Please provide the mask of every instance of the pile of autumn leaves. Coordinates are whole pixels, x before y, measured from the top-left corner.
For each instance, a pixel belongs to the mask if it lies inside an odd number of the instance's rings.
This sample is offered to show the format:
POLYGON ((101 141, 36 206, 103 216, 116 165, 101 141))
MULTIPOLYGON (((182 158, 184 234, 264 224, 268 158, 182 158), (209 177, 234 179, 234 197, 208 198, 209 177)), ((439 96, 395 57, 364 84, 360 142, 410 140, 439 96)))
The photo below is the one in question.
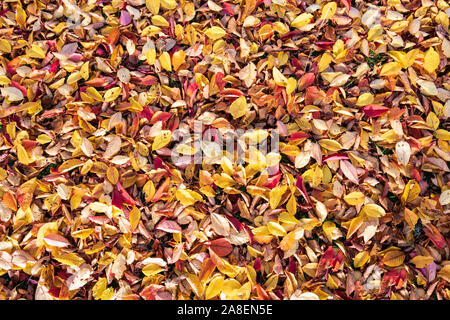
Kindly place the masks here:
POLYGON ((374 4, 350 0, 309 2, 286 0, 249 0, 235 1, 116 0, 91 3, 64 1, 62 6, 49 7, 43 2, 3 4, 0 21, 5 39, 0 39, 1 132, 0 207, 0 297, 7 299, 359 299, 449 299, 450 263, 447 237, 450 197, 448 117, 450 113, 448 62, 450 46, 448 39, 450 6, 446 2, 389 0, 374 4), (194 119, 219 133, 245 128, 245 165, 238 165, 223 155, 212 161, 211 144, 200 144, 206 162, 196 166, 189 161, 196 151, 190 144, 176 144, 174 129, 192 129, 194 119), (279 152, 261 153, 254 145, 270 138, 269 131, 277 131, 281 139, 279 152), (80 9, 80 25, 69 26, 75 7, 80 9), (170 156, 175 149, 183 156, 173 161, 170 156))

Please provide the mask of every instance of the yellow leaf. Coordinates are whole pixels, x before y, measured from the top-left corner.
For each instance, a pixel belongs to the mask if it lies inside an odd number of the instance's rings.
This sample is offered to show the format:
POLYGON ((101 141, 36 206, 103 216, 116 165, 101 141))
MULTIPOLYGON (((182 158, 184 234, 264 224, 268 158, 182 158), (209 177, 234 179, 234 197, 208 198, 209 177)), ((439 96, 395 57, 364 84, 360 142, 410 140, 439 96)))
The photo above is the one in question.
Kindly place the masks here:
POLYGON ((103 299, 105 291, 107 290, 107 279, 105 278, 100 278, 95 284, 92 289, 92 291, 94 299, 99 300, 105 300, 107 299, 103 299))
POLYGON ((393 76, 398 75, 402 68, 400 64, 397 62, 388 62, 390 63, 386 63, 382 68, 380 74, 380 76, 393 76))
POLYGON ((140 221, 141 217, 141 213, 139 209, 135 206, 133 206, 133 208, 129 213, 129 219, 131 227, 131 230, 134 231, 137 227, 140 221))
POLYGON ((26 52, 27 55, 32 58, 44 59, 46 56, 46 55, 42 48, 35 44, 33 44, 30 49, 27 49, 26 52))
POLYGON ((364 216, 364 215, 371 218, 378 218, 385 215, 386 213, 384 209, 380 206, 376 204, 366 204, 362 209, 360 214, 362 215, 360 216, 364 216))
POLYGON ((9 41, 5 39, 0 39, 0 52, 5 53, 10 53, 12 49, 11 45, 9 41))
MULTIPOLYGON (((150 48, 146 53, 147 62, 149 65, 153 65, 156 61, 156 50, 154 48, 150 48)), ((154 28, 158 28, 158 29, 160 28, 156 27, 154 28)))
POLYGON ((204 33, 206 36, 212 40, 217 40, 225 36, 226 35, 226 31, 219 27, 213 26, 215 27, 208 28, 204 33))
MULTIPOLYGON (((346 239, 349 239, 353 233, 355 233, 363 223, 363 218, 360 216, 358 216, 354 218, 348 223, 348 229, 346 239)), ((345 226, 344 223, 343 225, 345 226)))
POLYGON ((285 229, 279 224, 275 222, 271 221, 267 224, 267 227, 270 233, 276 236, 285 236, 287 233, 285 229))
POLYGON ((324 53, 321 57, 321 58, 318 64, 318 72, 321 72, 325 70, 329 66, 332 61, 332 57, 330 54, 326 53, 324 53))
POLYGON ((283 186, 277 186, 273 188, 270 192, 269 196, 270 202, 269 200, 271 209, 276 209, 284 193, 287 189, 287 186, 285 185, 283 186))
POLYGON ((291 77, 289 77, 287 82, 286 89, 287 94, 289 95, 296 90, 297 86, 297 80, 295 78, 291 77))
POLYGON ((266 24, 260 28, 258 32, 258 36, 259 35, 261 41, 263 41, 271 37, 273 34, 274 33, 273 28, 271 24, 266 24))
POLYGON ((405 187, 404 191, 401 198, 402 202, 405 203, 410 202, 416 199, 419 195, 421 191, 420 187, 418 182, 414 180, 410 180, 405 187))
POLYGON ((104 101, 107 102, 111 102, 117 99, 121 93, 121 88, 119 87, 115 87, 106 91, 104 95, 104 101))
POLYGON ((309 24, 313 17, 313 15, 309 13, 302 13, 294 19, 291 23, 291 27, 298 28, 300 28, 308 24, 309 24))
POLYGON ((160 0, 146 0, 146 6, 151 13, 155 15, 157 15, 159 13, 160 7, 160 0))
POLYGON ((450 132, 444 129, 439 129, 434 132, 435 137, 440 140, 449 141, 450 139, 450 132))
POLYGON ((355 191, 356 192, 352 192, 344 196, 344 200, 350 205, 352 205, 356 206, 361 204, 365 202, 364 201, 365 197, 363 193, 355 191))
POLYGON ((163 16, 159 15, 155 15, 151 17, 152 24, 159 27, 169 27, 169 23, 163 16))
POLYGON ((241 136, 242 141, 244 141, 249 144, 253 144, 251 145, 257 144, 263 141, 269 136, 269 132, 267 130, 259 129, 253 129, 255 130, 250 130, 241 136))
POLYGON ((146 202, 150 202, 156 192, 156 190, 153 181, 149 180, 145 185, 144 184, 143 191, 145 195, 145 200, 146 202))
POLYGON ((206 287, 205 297, 207 300, 215 297, 221 293, 224 285, 224 277, 222 276, 215 276, 210 282, 207 288, 206 287))
POLYGON ((173 68, 174 70, 178 70, 181 65, 185 62, 186 54, 183 50, 179 50, 175 52, 172 57, 172 62, 173 68))
POLYGON ((276 84, 280 86, 286 87, 287 83, 288 83, 288 79, 282 74, 278 68, 274 67, 273 68, 273 78, 276 84))
POLYGON ((368 252, 366 251, 361 251, 363 252, 359 252, 355 257, 353 263, 356 268, 359 268, 363 266, 364 264, 368 262, 370 257, 368 252))
POLYGON ((112 166, 109 166, 107 172, 107 178, 111 183, 115 185, 119 180, 119 173, 118 169, 112 166))
POLYGON ((202 196, 196 192, 191 190, 185 189, 178 189, 176 192, 176 199, 181 202, 182 205, 188 206, 192 205, 198 201, 202 201, 202 196))
POLYGON ((403 264, 405 257, 404 253, 398 250, 388 251, 384 256, 382 261, 385 265, 391 267, 397 267, 403 264))
POLYGON ((447 264, 442 267, 442 269, 438 272, 437 276, 444 279, 448 282, 450 282, 450 264, 447 264))
POLYGON ((77 267, 86 262, 80 257, 74 253, 67 253, 61 252, 57 250, 58 251, 52 251, 52 254, 55 260, 65 265, 68 265, 73 267, 77 267))
POLYGON ((319 19, 324 20, 329 19, 333 17, 335 15, 337 8, 337 4, 334 2, 328 2, 322 9, 321 18, 319 19))
POLYGON ((290 250, 294 244, 296 239, 296 233, 295 231, 291 231, 285 236, 284 237, 280 243, 279 247, 280 247, 281 250, 286 251, 290 250))
POLYGON ((439 119, 434 112, 430 112, 427 117, 426 120, 427 125, 434 129, 435 130, 439 127, 440 121, 439 119))
POLYGON ((335 276, 331 275, 329 275, 326 284, 326 286, 331 289, 335 289, 339 288, 339 283, 340 283, 339 279, 335 276))
POLYGON ((405 220, 412 230, 414 230, 416 224, 419 218, 414 212, 407 208, 405 208, 405 220))
POLYGON ((30 157, 28 153, 25 149, 21 144, 17 144, 16 149, 17 147, 17 156, 20 163, 27 165, 35 161, 30 157))
POLYGON ((86 95, 91 98, 97 101, 101 101, 102 102, 104 101, 103 98, 99 92, 93 87, 88 87, 86 90, 86 95))
POLYGON ((326 236, 331 243, 332 240, 333 232, 336 228, 336 224, 330 221, 325 221, 322 226, 322 228, 326 236))
POLYGON ((278 218, 278 221, 282 223, 288 224, 292 224, 294 225, 299 223, 299 220, 295 218, 295 216, 285 211, 284 211, 282 212, 281 212, 278 218))
POLYGON ((156 274, 162 271, 164 271, 164 267, 163 269, 160 265, 152 263, 148 263, 150 264, 145 265, 142 271, 146 276, 151 276, 156 274))
POLYGON ((39 135, 36 139, 36 141, 40 143, 41 144, 46 144, 52 141, 52 140, 49 136, 45 134, 43 134, 39 135))
POLYGON ((160 3, 161 3, 161 7, 167 10, 172 10, 176 9, 177 5, 177 4, 176 0, 161 0, 160 3))
POLYGON ((235 119, 239 118, 243 116, 247 113, 247 104, 246 100, 244 96, 241 96, 233 102, 230 106, 229 112, 233 117, 235 119))
POLYGON ((25 10, 21 7, 23 6, 20 5, 16 6, 16 22, 23 28, 25 28, 26 24, 27 16, 25 10))
POLYGON ((296 214, 297 210, 297 203, 294 195, 291 195, 291 196, 286 206, 286 208, 289 214, 294 215, 296 214))
POLYGON ((277 286, 279 278, 277 274, 273 274, 273 275, 269 277, 267 281, 264 284, 265 289, 266 287, 266 291, 270 291, 274 290, 277 286))
POLYGON ((162 68, 170 72, 171 71, 172 71, 171 59, 169 54, 168 52, 164 52, 160 55, 159 60, 162 68))
POLYGON ((90 72, 89 65, 89 61, 88 61, 84 63, 80 69, 80 75, 84 80, 88 80, 89 78, 89 70, 90 72))
POLYGON ((375 25, 376 26, 371 27, 367 35, 367 41, 371 41, 375 40, 379 37, 382 36, 384 28, 379 24, 375 25))
POLYGON ((102 242, 98 242, 89 248, 85 249, 85 253, 89 255, 94 254, 101 251, 105 248, 105 244, 102 243, 102 242))
POLYGON ((152 145, 152 150, 154 151, 162 148, 169 144, 171 139, 171 131, 169 130, 162 130, 155 138, 155 139, 152 145))
POLYGON ((438 67, 440 63, 440 58, 439 54, 435 51, 433 47, 430 47, 427 51, 425 55, 424 62, 424 69, 429 73, 433 73, 438 67))
POLYGON ((356 105, 359 106, 365 106, 370 104, 373 103, 374 99, 374 96, 370 93, 363 93, 358 97, 356 105))
POLYGON ((428 265, 434 261, 433 257, 429 256, 416 256, 409 261, 414 264, 415 264, 417 268, 424 268, 428 265))
POLYGON ((91 235, 95 230, 94 228, 87 228, 89 229, 84 229, 75 231, 71 233, 71 236, 74 238, 85 239, 91 235))
POLYGON ((323 139, 318 141, 319 145, 325 149, 336 152, 337 151, 341 150, 343 148, 341 144, 338 142, 334 140, 330 139, 323 139))

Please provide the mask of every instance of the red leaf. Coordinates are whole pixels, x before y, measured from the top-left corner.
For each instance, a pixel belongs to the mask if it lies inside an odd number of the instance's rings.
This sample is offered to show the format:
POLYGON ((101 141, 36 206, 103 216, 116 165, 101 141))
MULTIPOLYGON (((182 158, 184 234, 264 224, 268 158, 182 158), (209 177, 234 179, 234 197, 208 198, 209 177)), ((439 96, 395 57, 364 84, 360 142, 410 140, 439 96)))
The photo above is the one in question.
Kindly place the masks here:
POLYGON ((361 109, 365 115, 372 118, 375 117, 379 116, 389 111, 389 108, 387 107, 375 104, 371 104, 366 106, 361 109))
POLYGON ((136 205, 136 201, 132 198, 121 184, 119 180, 116 185, 117 190, 122 198, 124 202, 130 205, 136 205))
POLYGON ((308 204, 312 206, 312 203, 307 193, 304 183, 303 178, 299 175, 298 174, 296 182, 296 186, 299 190, 304 198, 307 202, 308 204))
POLYGON ((336 43, 333 41, 316 41, 314 44, 320 48, 320 49, 325 50, 329 49, 336 43))
POLYGON ((140 291, 139 295, 146 300, 156 300, 156 296, 159 291, 165 288, 161 285, 151 284, 140 291))
POLYGON ((15 81, 11 81, 11 86, 15 87, 21 91, 24 96, 27 96, 27 89, 25 88, 21 85, 15 81))
POLYGON ((253 266, 255 270, 255 271, 259 271, 261 268, 261 260, 260 258, 256 258, 254 261, 253 266))
POLYGON ((150 121, 150 124, 154 124, 159 121, 161 121, 164 123, 168 121, 172 115, 173 114, 166 112, 158 111, 154 113, 150 121))
POLYGON ((315 79, 315 74, 310 72, 303 75, 298 84, 298 90, 300 90, 300 91, 310 86, 314 83, 315 79))
POLYGON ((214 240, 207 243, 208 246, 220 257, 227 256, 233 250, 233 246, 231 245, 230 241, 224 238, 220 238, 215 240, 214 240))
POLYGON ((332 263, 333 260, 335 256, 334 254, 333 247, 331 246, 329 246, 327 250, 324 253, 319 262, 316 273, 316 277, 321 275, 325 269, 329 267, 332 263))
POLYGON ((287 141, 292 141, 304 139, 309 137, 310 135, 308 133, 302 132, 295 132, 291 134, 290 137, 286 138, 287 141))
POLYGON ((429 223, 425 225, 424 224, 424 229, 423 229, 425 233, 430 239, 433 243, 434 245, 440 249, 444 248, 446 243, 445 239, 443 236, 435 226, 430 223, 429 223))
POLYGON ((350 158, 345 154, 343 153, 336 153, 331 155, 330 155, 323 158, 322 161, 323 162, 331 161, 336 160, 345 160, 350 158))
POLYGON ((230 221, 237 231, 240 231, 242 228, 242 223, 237 219, 231 216, 225 215, 226 218, 230 221))
POLYGON ((144 117, 145 117, 150 123, 154 114, 153 110, 148 107, 149 106, 144 106, 142 112, 141 110, 140 115, 144 117))
POLYGON ((349 0, 341 0, 341 3, 345 6, 347 10, 350 10, 351 6, 351 1, 349 0))
POLYGON ((218 87, 221 91, 224 90, 225 86, 225 81, 222 79, 224 78, 224 74, 221 72, 217 72, 216 75, 215 82, 218 87))
POLYGON ((247 233, 247 235, 249 236, 250 242, 249 240, 250 245, 253 245, 254 241, 254 235, 250 228, 245 224, 243 224, 244 229, 247 233))
POLYGON ((281 174, 278 174, 273 176, 269 178, 268 178, 263 186, 269 188, 269 189, 273 189, 278 183, 281 177, 281 174))

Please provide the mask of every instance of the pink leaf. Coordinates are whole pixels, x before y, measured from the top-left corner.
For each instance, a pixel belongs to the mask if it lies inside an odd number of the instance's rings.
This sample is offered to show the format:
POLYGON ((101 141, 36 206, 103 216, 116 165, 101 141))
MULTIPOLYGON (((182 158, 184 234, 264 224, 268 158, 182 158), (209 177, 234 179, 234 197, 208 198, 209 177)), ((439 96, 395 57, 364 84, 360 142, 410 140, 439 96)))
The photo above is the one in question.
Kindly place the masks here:
POLYGON ((131 16, 127 10, 121 10, 120 18, 119 21, 121 25, 125 26, 131 23, 131 16))
POLYGON ((158 230, 164 231, 168 233, 178 233, 182 230, 179 224, 176 222, 172 220, 164 220, 158 224, 155 229, 158 230))
POLYGON ((70 243, 66 238, 61 235, 53 233, 51 233, 44 237, 44 240, 48 245, 56 247, 66 247, 70 245, 70 243))
POLYGON ((359 184, 358 174, 356 168, 347 160, 341 160, 340 163, 340 167, 343 173, 348 179, 356 184, 359 184))

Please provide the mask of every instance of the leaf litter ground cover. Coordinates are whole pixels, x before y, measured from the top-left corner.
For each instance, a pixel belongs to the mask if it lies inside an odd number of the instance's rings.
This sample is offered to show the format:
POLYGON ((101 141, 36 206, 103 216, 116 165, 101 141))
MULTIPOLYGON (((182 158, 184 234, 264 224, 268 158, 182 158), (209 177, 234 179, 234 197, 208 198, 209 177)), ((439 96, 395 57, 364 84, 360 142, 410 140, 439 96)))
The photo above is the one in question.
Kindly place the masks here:
POLYGON ((449 235, 450 225, 450 158, 449 3, 441 0, 323 1, 269 0, 98 0, 3 0, 0 6, 0 299, 336 299, 449 299, 450 265, 449 235))

